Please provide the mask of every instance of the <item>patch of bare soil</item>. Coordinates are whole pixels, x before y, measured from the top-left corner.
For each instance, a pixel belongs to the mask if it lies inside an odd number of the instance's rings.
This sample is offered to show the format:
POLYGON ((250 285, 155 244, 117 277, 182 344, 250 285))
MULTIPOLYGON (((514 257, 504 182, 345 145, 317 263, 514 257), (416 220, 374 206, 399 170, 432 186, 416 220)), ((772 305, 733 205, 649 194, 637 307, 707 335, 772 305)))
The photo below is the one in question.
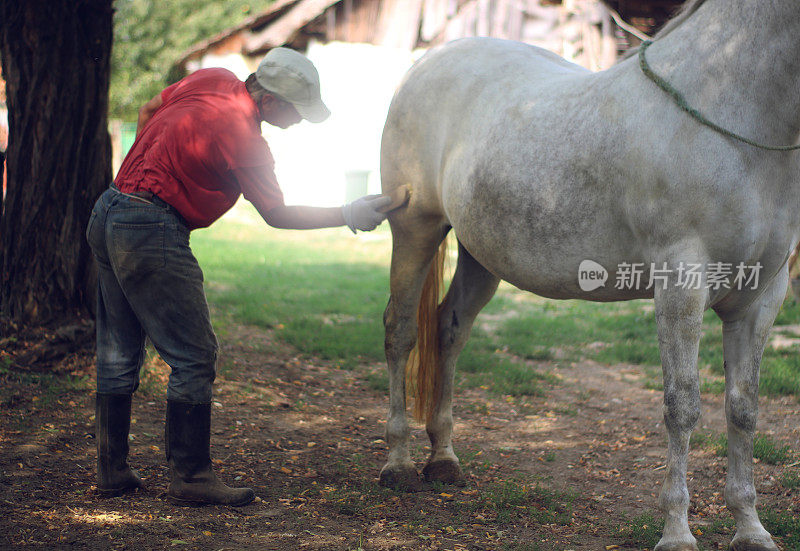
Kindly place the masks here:
MULTIPOLYGON (((216 386, 211 450, 219 473, 228 483, 252 486, 260 499, 247 507, 180 508, 164 500, 168 475, 163 452, 164 401, 158 389, 138 393, 134 401, 130 462, 145 479, 146 489, 106 500, 94 493, 93 393, 85 388, 73 389, 63 381, 45 384, 11 369, 3 372, 0 424, 0 549, 271 549, 280 550, 499 549, 647 549, 654 528, 640 519, 649 512, 657 518, 657 497, 662 480, 666 438, 662 421, 660 392, 645 389, 639 368, 583 363, 570 365, 539 362, 531 368, 556 373, 561 380, 542 396, 515 399, 493 396, 480 389, 460 390, 456 397, 455 445, 467 474, 465 486, 426 485, 425 491, 409 494, 378 488, 376 479, 388 452, 384 437, 387 394, 371 389, 364 376, 383 367, 375 364, 348 371, 314 358, 298 357, 294 351, 273 341, 269 332, 244 327, 233 330, 223 343, 224 366, 216 386)), ((691 525, 704 549, 725 549, 734 531, 723 501, 726 462, 707 447, 695 447, 690 458, 691 525)), ((758 430, 797 451, 800 440, 800 408, 794 399, 762 399, 758 430)), ((779 483, 785 467, 758 463, 755 469, 761 509, 800 515, 800 495, 779 483)), ((704 394, 700 431, 724 433, 723 397, 704 394)), ((421 469, 428 443, 423 428, 416 426, 411 450, 421 469)), ((86 362, 76 360, 75 371, 86 370, 86 362)))

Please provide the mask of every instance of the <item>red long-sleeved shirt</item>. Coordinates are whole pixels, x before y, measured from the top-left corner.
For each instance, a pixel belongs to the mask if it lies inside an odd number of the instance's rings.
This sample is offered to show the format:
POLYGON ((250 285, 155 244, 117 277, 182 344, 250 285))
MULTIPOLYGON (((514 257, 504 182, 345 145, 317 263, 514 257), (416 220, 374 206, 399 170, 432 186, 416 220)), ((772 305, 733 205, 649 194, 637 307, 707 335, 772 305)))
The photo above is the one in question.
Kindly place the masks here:
POLYGON ((163 90, 161 96, 163 103, 144 126, 120 168, 115 183, 121 192, 150 191, 175 208, 187 222, 191 229, 207 227, 233 206, 241 193, 263 213, 285 203, 274 173, 274 161, 267 145, 260 132, 260 119, 257 107, 246 90, 244 83, 228 70, 212 68, 200 70, 163 90))

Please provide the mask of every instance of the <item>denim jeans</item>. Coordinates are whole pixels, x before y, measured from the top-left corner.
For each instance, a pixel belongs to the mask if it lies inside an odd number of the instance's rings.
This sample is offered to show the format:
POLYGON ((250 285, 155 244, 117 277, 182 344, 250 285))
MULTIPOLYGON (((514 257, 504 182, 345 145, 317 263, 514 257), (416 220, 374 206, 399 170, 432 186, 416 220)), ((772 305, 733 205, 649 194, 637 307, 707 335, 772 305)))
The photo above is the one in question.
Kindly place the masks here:
POLYGON ((145 336, 149 337, 158 353, 171 368, 167 396, 171 400, 195 403, 209 403, 211 399, 218 345, 211 323, 203 286, 203 274, 189 246, 189 232, 182 219, 172 207, 157 199, 153 203, 121 194, 113 186, 97 200, 89 221, 86 234, 98 267, 97 330, 97 392, 113 394, 132 394, 139 385, 139 374, 144 358, 145 336))

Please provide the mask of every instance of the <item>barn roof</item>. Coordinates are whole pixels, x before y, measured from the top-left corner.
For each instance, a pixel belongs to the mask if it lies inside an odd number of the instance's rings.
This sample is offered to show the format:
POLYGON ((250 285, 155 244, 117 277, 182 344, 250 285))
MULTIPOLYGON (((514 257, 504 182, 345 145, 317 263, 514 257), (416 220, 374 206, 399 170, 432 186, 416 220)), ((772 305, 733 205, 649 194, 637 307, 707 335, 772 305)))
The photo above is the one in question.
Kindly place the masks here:
MULTIPOLYGON (((268 9, 217 35, 194 45, 181 56, 176 65, 184 70, 188 63, 208 53, 222 54, 239 53, 249 56, 257 56, 276 46, 286 45, 303 50, 310 40, 360 42, 389 45, 409 49, 425 47, 457 37, 465 25, 472 25, 471 35, 496 36, 524 41, 524 20, 529 17, 553 19, 551 7, 562 4, 562 0, 418 0, 276 0, 268 9)), ((651 34, 671 16, 684 0, 601 0, 643 33, 651 34)))

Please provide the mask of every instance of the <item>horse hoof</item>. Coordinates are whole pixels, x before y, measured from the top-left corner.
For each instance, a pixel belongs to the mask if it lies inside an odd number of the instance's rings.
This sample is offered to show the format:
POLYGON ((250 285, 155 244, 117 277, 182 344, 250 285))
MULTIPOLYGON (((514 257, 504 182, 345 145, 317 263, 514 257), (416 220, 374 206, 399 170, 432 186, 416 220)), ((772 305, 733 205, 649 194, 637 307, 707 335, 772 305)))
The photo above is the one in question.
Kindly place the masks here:
POLYGON ((440 460, 427 464, 422 471, 426 482, 430 482, 437 481, 448 484, 464 485, 465 481, 459 465, 456 461, 440 460))
POLYGON ((753 536, 749 537, 745 536, 741 537, 735 536, 729 547, 729 551, 780 551, 769 535, 762 535, 760 536, 753 536))
POLYGON ((665 541, 662 539, 655 547, 654 551, 698 551, 698 547, 693 537, 692 540, 677 540, 665 541))
POLYGON ((414 467, 403 468, 391 467, 387 465, 381 471, 379 481, 380 486, 390 488, 396 491, 408 492, 408 493, 420 491, 422 487, 418 473, 414 467))

